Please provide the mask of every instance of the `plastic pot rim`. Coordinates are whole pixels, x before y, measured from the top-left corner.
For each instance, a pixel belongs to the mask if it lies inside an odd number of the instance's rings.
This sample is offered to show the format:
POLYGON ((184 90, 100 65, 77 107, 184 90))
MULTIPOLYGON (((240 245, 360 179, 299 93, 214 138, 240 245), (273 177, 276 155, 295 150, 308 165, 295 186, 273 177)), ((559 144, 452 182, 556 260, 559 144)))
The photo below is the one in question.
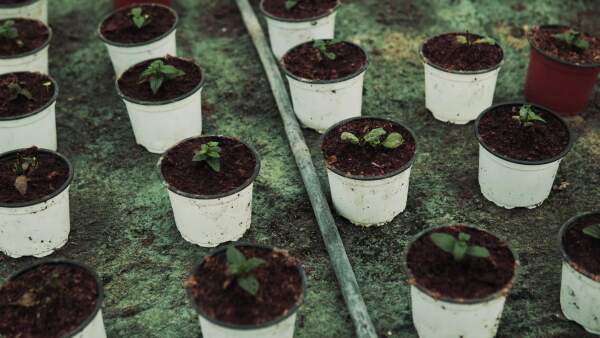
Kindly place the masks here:
POLYGON ((408 276, 409 284, 415 287, 421 292, 438 301, 461 305, 471 305, 483 303, 496 299, 503 296, 507 296, 514 285, 519 274, 520 261, 518 255, 506 240, 488 231, 469 224, 458 223, 453 225, 433 226, 421 231, 410 240, 404 250, 404 270, 408 276), (425 235, 439 229, 447 228, 453 226, 460 226, 481 231, 493 236, 505 244, 513 256, 514 260, 513 275, 511 279, 499 290, 485 297, 477 298, 464 299, 447 297, 438 293, 433 292, 418 284, 408 265, 408 254, 415 241, 416 241, 425 235), (415 280, 415 282, 411 284, 410 280, 415 280))
POLYGON ((543 106, 523 101, 514 101, 510 102, 498 103, 488 108, 481 113, 480 114, 475 121, 474 126, 475 135, 480 145, 493 155, 501 159, 512 163, 524 165, 540 165, 552 163, 565 157, 570 151, 573 148, 575 140, 573 132, 569 126, 561 116, 555 112, 543 106), (479 124, 481 119, 489 112, 503 106, 520 106, 528 104, 538 109, 543 110, 558 119, 566 129, 569 135, 569 140, 567 146, 558 154, 551 158, 547 159, 534 161, 524 160, 520 160, 509 157, 498 152, 485 144, 479 132, 479 124))
MULTIPOLYGON (((215 325, 230 329, 247 331, 248 330, 255 330, 273 326, 284 321, 296 313, 303 303, 306 296, 307 286, 306 276, 304 271, 299 262, 296 266, 302 282, 302 294, 298 302, 289 309, 286 314, 270 321, 256 325, 252 324, 248 325, 233 324, 215 319, 208 316, 196 302, 192 295, 190 290, 186 287, 186 292, 191 303, 198 315, 215 325)), ((266 245, 235 241, 230 243, 236 247, 250 247, 272 251, 277 248, 266 245)), ((208 257, 218 255, 222 253, 227 249, 228 245, 224 245, 208 253, 208 257)), ((200 262, 194 265, 190 277, 194 275, 197 270, 204 264, 205 258, 203 258, 200 262)))
MULTIPOLYGON (((58 84, 54 79, 54 78, 47 74, 41 74, 48 77, 52 83, 55 90, 53 95, 49 101, 39 108, 29 113, 15 116, 0 117, 0 122, 7 121, 12 121, 24 119, 38 114, 45 110, 49 107, 56 102, 59 94, 59 88, 58 84)), ((28 73, 37 74, 34 72, 15 72, 11 73, 1 74, 0 77, 12 74, 28 73)))
POLYGON ((26 0, 26 1, 19 3, 0 4, 0 8, 3 9, 8 9, 24 7, 28 6, 37 2, 42 1, 40 0, 26 0))
MULTIPOLYGON (((600 63, 582 64, 575 63, 564 60, 555 56, 549 54, 536 46, 532 42, 532 35, 530 32, 528 35, 528 41, 530 46, 541 55, 548 59, 559 63, 563 65, 575 67, 575 68, 586 69, 600 68, 600 63)), ((570 26, 554 24, 550 24, 546 25, 541 25, 533 27, 538 29, 553 28, 571 28, 570 26)))
MULTIPOLYGON (((40 23, 47 29, 48 33, 48 37, 46 41, 40 46, 34 49, 20 54, 7 56, 0 55, 0 61, 5 60, 10 60, 17 59, 33 55, 48 47, 53 37, 53 31, 51 27, 40 20, 29 18, 11 18, 7 19, 0 20, 1 21, 5 21, 13 19, 19 19, 36 22, 40 23)), ((2 5, 0 5, 0 9, 3 9, 2 5)), ((40 0, 35 0, 38 1, 40 0)))
POLYGON ((89 315, 80 325, 61 338, 73 338, 87 327, 96 317, 102 306, 104 298, 104 291, 102 282, 95 270, 84 264, 79 262, 66 259, 55 258, 53 259, 43 259, 31 265, 25 267, 10 275, 3 284, 14 279, 27 272, 43 265, 68 265, 77 267, 83 269, 95 279, 97 288, 96 306, 92 314, 89 315))
POLYGON ((267 17, 276 21, 292 23, 297 23, 308 22, 318 20, 326 17, 336 12, 341 5, 341 1, 337 0, 336 6, 330 9, 326 12, 322 14, 312 17, 299 19, 289 18, 285 18, 276 16, 268 12, 264 7, 264 2, 267 0, 261 0, 259 7, 262 14, 267 17))
POLYGON ((138 47, 150 44, 158 41, 166 37, 176 30, 179 24, 180 20, 179 16, 175 10, 171 7, 156 3, 144 3, 140 4, 132 4, 128 6, 122 7, 112 11, 103 18, 98 26, 97 30, 97 34, 100 39, 105 43, 112 46, 121 47, 138 47), (175 21, 170 29, 166 32, 159 36, 149 40, 141 42, 133 43, 123 43, 112 41, 105 37, 102 33, 102 27, 106 20, 114 14, 121 11, 125 11, 132 8, 140 6, 154 6, 161 7, 170 11, 175 17, 175 21))
POLYGON ((364 181, 375 181, 390 178, 400 174, 412 167, 415 160, 418 148, 417 143, 417 139, 413 131, 402 123, 388 118, 367 116, 360 116, 346 119, 339 122, 328 128, 320 137, 320 150, 323 157, 325 157, 322 150, 322 146, 326 136, 336 128, 345 124, 358 120, 373 120, 391 123, 399 126, 409 132, 413 139, 415 144, 415 149, 413 155, 409 161, 407 162, 400 168, 383 175, 373 176, 355 175, 341 171, 335 167, 325 163, 326 168, 336 174, 343 177, 355 180, 364 181))
POLYGON ((600 209, 592 211, 577 214, 565 222, 561 227, 559 231, 558 240, 559 247, 563 261, 564 262, 569 264, 574 270, 593 281, 600 284, 600 275, 596 275, 589 272, 576 265, 566 252, 564 244, 564 236, 566 233, 576 222, 585 217, 595 215, 600 215, 600 209))
MULTIPOLYGON (((59 158, 67 165, 68 171, 68 177, 64 184, 61 187, 50 194, 41 198, 34 200, 25 202, 11 203, 4 203, 0 202, 0 208, 20 208, 27 207, 43 203, 54 198, 59 195, 69 187, 72 182, 74 175, 74 170, 72 164, 68 158, 61 154, 55 151, 43 148, 39 148, 38 152, 47 154, 52 155, 59 158)), ((30 148, 22 148, 0 154, 0 160, 3 160, 7 158, 11 159, 16 156, 17 153, 25 151, 30 148)))
POLYGON ((204 200, 219 199, 233 195, 243 190, 253 183, 260 172, 261 164, 261 160, 260 156, 254 147, 243 141, 237 138, 219 135, 200 135, 187 138, 179 142, 168 149, 162 154, 158 161, 157 166, 162 184, 170 191, 176 194, 187 198, 204 200), (193 140, 200 139, 214 138, 215 137, 222 139, 232 140, 244 145, 253 153, 256 163, 254 170, 253 175, 238 187, 224 193, 209 195, 204 195, 189 193, 181 190, 168 183, 162 172, 162 163, 165 157, 169 152, 169 151, 183 143, 193 140))

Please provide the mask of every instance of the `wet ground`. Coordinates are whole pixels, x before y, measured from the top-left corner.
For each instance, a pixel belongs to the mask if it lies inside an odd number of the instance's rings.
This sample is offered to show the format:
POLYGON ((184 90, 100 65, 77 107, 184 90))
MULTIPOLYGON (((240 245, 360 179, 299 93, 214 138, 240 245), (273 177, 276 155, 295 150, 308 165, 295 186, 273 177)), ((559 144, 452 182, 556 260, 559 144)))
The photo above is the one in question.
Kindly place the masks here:
MULTIPOLYGON (((560 185, 542 206, 533 210, 502 210, 483 198, 477 183, 478 150, 472 127, 447 125, 433 119, 424 108, 423 72, 416 48, 429 35, 464 29, 496 38, 505 48, 506 61, 499 78, 495 101, 521 100, 529 47, 523 31, 534 24, 557 23, 578 24, 591 33, 600 31, 600 4, 593 0, 584 1, 368 0, 346 0, 338 15, 337 36, 357 42, 368 50, 372 63, 365 82, 364 114, 396 118, 414 129, 420 148, 413 170, 407 210, 392 223, 379 228, 360 229, 339 218, 337 223, 376 328, 381 337, 417 337, 412 325, 402 253, 411 236, 430 226, 466 222, 490 230, 507 239, 520 255, 522 267, 518 281, 507 302, 499 333, 499 337, 587 337, 582 329, 563 318, 559 307, 560 259, 556 235, 561 224, 576 213, 598 208, 600 200, 600 93, 596 92, 588 110, 568 121, 578 136, 573 150, 563 161, 556 183, 560 185)), ((50 20, 56 34, 50 51, 51 73, 62 87, 57 107, 59 150, 73 161, 77 173, 71 189, 72 229, 69 244, 52 256, 81 260, 97 269, 106 286, 104 313, 109 337, 200 337, 198 322, 181 285, 194 263, 210 251, 186 243, 176 230, 166 191, 161 185, 155 165, 159 157, 136 146, 124 105, 116 95, 112 69, 106 50, 95 34, 99 20, 110 10, 109 1, 50 0, 50 20)), ((309 286, 305 306, 300 310, 296 337, 353 337, 353 328, 329 263, 313 214, 287 142, 271 93, 257 56, 232 0, 175 0, 183 21, 178 31, 179 55, 195 57, 204 67, 208 78, 203 94, 205 133, 237 136, 252 143, 262 155, 264 165, 255 185, 253 226, 242 239, 286 248, 302 260, 308 275, 309 286)), ((0 257, 0 276, 4 277, 34 260, 0 257)), ((318 135, 310 130, 305 133, 325 188, 327 183, 318 149, 318 135)))

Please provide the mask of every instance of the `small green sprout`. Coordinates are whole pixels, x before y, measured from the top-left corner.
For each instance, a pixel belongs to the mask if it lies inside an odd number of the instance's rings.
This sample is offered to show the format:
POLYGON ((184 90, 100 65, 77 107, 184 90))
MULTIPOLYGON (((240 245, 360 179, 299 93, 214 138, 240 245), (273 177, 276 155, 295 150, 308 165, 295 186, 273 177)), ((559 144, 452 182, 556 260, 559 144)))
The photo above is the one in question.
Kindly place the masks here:
POLYGON ((15 188, 21 195, 25 196, 28 190, 29 175, 39 166, 39 162, 36 154, 27 156, 21 154, 17 154, 17 158, 13 166, 13 171, 16 176, 14 183, 15 188))
POLYGON ((553 34, 552 37, 557 40, 567 43, 567 44, 580 50, 585 50, 589 48, 589 42, 584 39, 582 33, 579 32, 572 29, 570 29, 562 33, 553 34))
POLYGON ((492 38, 488 37, 479 38, 474 41, 475 42, 470 42, 466 35, 457 35, 456 37, 456 41, 458 44, 472 46, 472 45, 481 44, 495 45, 496 41, 492 38))
POLYGON ((464 44, 469 44, 469 42, 466 36, 462 35, 457 35, 456 38, 456 42, 459 44, 466 45, 464 44))
POLYGON ((458 239, 451 235, 446 233, 437 232, 430 235, 431 241, 439 248, 444 251, 453 255, 455 261, 459 262, 463 260, 466 255, 481 258, 486 258, 490 256, 490 252, 484 247, 473 245, 469 245, 468 243, 471 237, 470 235, 462 232, 458 234, 458 239))
POLYGON ((253 273, 255 269, 266 264, 265 260, 255 257, 247 259, 242 252, 238 250, 235 246, 229 245, 226 251, 227 265, 226 275, 228 276, 228 280, 225 283, 224 287, 227 288, 234 279, 237 282, 238 286, 247 292, 254 296, 256 296, 260 286, 256 277, 253 273))
POLYGON ((9 93, 10 96, 9 96, 8 100, 11 101, 18 99, 19 97, 23 97, 27 99, 28 100, 34 100, 32 95, 30 91, 27 89, 22 87, 17 81, 8 84, 9 93))
POLYGON ((520 109, 518 115, 513 116, 513 119, 519 122, 522 126, 527 127, 532 126, 536 121, 546 123, 546 120, 541 117, 541 116, 534 112, 531 105, 523 105, 520 109))
POLYGON ((291 10, 298 4, 299 0, 286 0, 285 5, 286 10, 290 11, 291 10))
POLYGON ((136 7, 131 9, 129 16, 131 17, 132 21, 137 28, 140 29, 147 25, 150 21, 150 17, 149 14, 144 14, 142 8, 140 7, 136 7))
POLYGON ((338 57, 337 56, 334 52, 331 52, 327 49, 338 42, 338 41, 331 40, 329 41, 321 40, 317 40, 313 42, 313 47, 318 49, 319 51, 319 57, 324 56, 330 60, 334 60, 338 57))
POLYGON ((587 227, 583 229, 583 233, 596 239, 600 240, 600 222, 599 224, 595 224, 587 227))
POLYGON ((373 147, 382 146, 388 149, 393 149, 397 148, 401 145, 404 144, 405 140, 400 133, 395 132, 388 134, 384 128, 376 128, 371 130, 366 134, 361 139, 352 133, 348 132, 343 132, 340 136, 341 141, 345 143, 349 143, 357 145, 368 144, 373 147), (386 135, 388 136, 382 141, 382 137, 386 135))
POLYGON ((141 74, 140 79, 140 83, 148 82, 150 83, 150 87, 154 95, 156 95, 165 80, 171 80, 182 76, 186 73, 178 69, 173 66, 164 64, 163 60, 155 60, 148 66, 146 70, 141 74))
POLYGON ((14 21, 12 20, 7 20, 1 25, 0 26, 0 38, 9 39, 15 39, 19 36, 18 31, 14 25, 14 21))
POLYGON ((195 151, 192 161, 196 162, 200 162, 205 161, 214 172, 220 172, 221 166, 220 160, 221 154, 220 156, 221 149, 218 142, 212 141, 205 144, 202 144, 199 149, 195 151))

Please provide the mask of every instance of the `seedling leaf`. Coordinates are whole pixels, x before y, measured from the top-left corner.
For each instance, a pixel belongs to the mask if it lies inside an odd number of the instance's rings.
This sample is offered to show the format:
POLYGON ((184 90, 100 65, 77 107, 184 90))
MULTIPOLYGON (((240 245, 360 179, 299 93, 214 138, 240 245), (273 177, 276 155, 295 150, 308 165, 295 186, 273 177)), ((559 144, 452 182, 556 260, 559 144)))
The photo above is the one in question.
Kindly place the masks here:
POLYGON ((341 137, 342 142, 354 144, 359 144, 360 142, 359 138, 353 134, 349 132, 343 132, 340 137, 341 137))
POLYGON ((514 116, 513 115, 513 119, 520 122, 522 126, 527 127, 532 126, 535 122, 539 122, 546 123, 546 120, 536 113, 533 109, 531 105, 523 105, 519 110, 519 114, 514 116))
POLYGON ((468 40, 466 36, 462 35, 457 35, 456 38, 456 42, 463 45, 468 44, 468 40))
POLYGON ((192 161, 199 162, 206 161, 207 165, 215 172, 220 172, 221 168, 220 158, 221 156, 221 149, 218 142, 212 141, 205 144, 203 144, 195 151, 193 156, 192 161))
POLYGON ((382 128, 375 128, 368 132, 364 137, 364 141, 368 143, 373 146, 377 146, 377 145, 381 144, 381 137, 388 133, 382 128))
POLYGON ((240 287, 249 293, 255 297, 257 293, 259 288, 259 283, 255 276, 251 275, 246 276, 237 278, 237 282, 240 287))
POLYGON ((390 149, 394 149, 400 146, 405 143, 403 136, 399 133, 395 132, 390 134, 389 134, 384 141, 382 145, 386 148, 390 149))
POLYGON ((129 14, 135 26, 139 29, 143 28, 146 25, 150 22, 149 18, 151 17, 147 14, 143 14, 143 11, 141 7, 136 7, 131 10, 129 14))
POLYGON ((570 29, 562 33, 559 33, 552 35, 554 39, 564 42, 567 44, 580 50, 585 50, 589 48, 589 42, 583 38, 581 33, 572 29, 570 29))
POLYGON ((11 39, 16 39, 19 35, 18 31, 14 25, 14 21, 12 20, 7 20, 1 25, 0 26, 0 38, 8 39, 13 40, 11 39))
POLYGON ((329 41, 321 40, 317 40, 313 42, 313 47, 318 49, 319 50, 319 54, 331 60, 335 60, 338 56, 334 53, 329 51, 328 48, 337 43, 338 41, 333 40, 329 41))
POLYGON ((298 4, 299 0, 286 0, 285 5, 286 10, 290 11, 291 10, 298 4))
POLYGON ((439 248, 446 252, 451 253, 452 253, 456 239, 451 235, 446 233, 434 233, 430 235, 430 238, 435 245, 439 248))
POLYGON ((155 60, 143 71, 140 77, 140 83, 148 82, 150 83, 150 87, 154 95, 156 95, 160 89, 163 83, 167 80, 171 80, 182 76, 186 73, 182 71, 171 65, 167 65, 161 60, 155 60))
POLYGON ((462 232, 458 234, 458 239, 451 235, 446 233, 438 233, 430 234, 431 241, 440 249, 448 253, 452 254, 455 261, 459 262, 463 260, 466 255, 481 258, 486 258, 490 256, 489 250, 483 247, 475 245, 469 245, 468 243, 471 238, 470 235, 462 232))
POLYGON ((10 96, 8 100, 11 101, 18 99, 21 96, 27 99, 28 100, 33 100, 33 96, 29 90, 23 87, 17 82, 13 82, 13 83, 8 84, 8 87, 10 96))
POLYGON ((600 224, 596 224, 587 227, 583 229, 583 233, 587 235, 600 240, 600 224))
MULTIPOLYGON (((239 287, 246 291, 254 296, 257 294, 260 285, 253 272, 257 268, 266 264, 266 261, 255 257, 247 259, 235 246, 231 245, 226 249, 227 265, 226 273, 229 278, 235 279, 239 287)), ((229 286, 229 283, 225 284, 229 286)))

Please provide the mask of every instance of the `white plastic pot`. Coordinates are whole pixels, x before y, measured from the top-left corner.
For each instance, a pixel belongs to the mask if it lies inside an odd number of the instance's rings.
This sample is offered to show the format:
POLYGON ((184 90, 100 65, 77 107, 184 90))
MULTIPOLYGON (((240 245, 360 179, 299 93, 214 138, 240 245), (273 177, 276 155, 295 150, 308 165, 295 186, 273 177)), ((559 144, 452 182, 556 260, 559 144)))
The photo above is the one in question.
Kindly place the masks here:
MULTIPOLYGON (((69 190, 73 175, 73 169, 69 161, 64 156, 52 151, 40 149, 41 152, 54 154, 67 163, 69 168, 69 177, 63 186, 50 195, 38 200, 22 203, 0 203, 0 251, 13 258, 28 256, 43 257, 49 255, 66 244, 70 230, 69 195, 69 190)), ((21 149, 2 154, 0 158, 15 157, 17 152, 25 149, 21 149)))
MULTIPOLYGON (((570 142, 563 152, 551 159, 540 161, 525 161, 512 159, 497 152, 485 145, 479 134, 478 126, 482 116, 502 105, 517 105, 517 103, 510 103, 493 106, 484 111, 477 120, 475 124, 476 135, 479 140, 479 183, 481 191, 485 198, 499 206, 508 209, 518 207, 535 208, 542 204, 550 194, 561 160, 571 150, 573 143, 573 138, 569 128, 570 142)), ((560 118, 556 114, 544 109, 560 118)), ((561 119, 566 128, 568 127, 561 119)))
POLYGON ((48 7, 47 0, 30 0, 22 3, 16 4, 0 4, 0 19, 11 18, 29 18, 39 20, 47 24, 48 22, 48 7))
POLYGON ((176 28, 178 24, 179 18, 176 12, 169 7, 157 4, 152 4, 152 6, 158 6, 166 8, 170 10, 176 18, 173 27, 166 33, 158 37, 146 42, 131 44, 120 43, 108 40, 101 32, 101 27, 104 22, 112 13, 106 17, 102 21, 98 30, 98 34, 106 46, 117 77, 130 67, 136 64, 146 60, 168 56, 176 56, 176 28))
POLYGON ((600 335, 600 294, 600 276, 595 276, 581 269, 576 269, 574 263, 568 256, 564 250, 563 237, 572 224, 581 217, 600 213, 600 211, 596 211, 577 216, 568 221, 561 229, 560 234, 560 245, 563 257, 562 270, 562 277, 560 297, 561 308, 563 313, 567 319, 574 321, 580 325, 587 331, 596 335, 600 335))
POLYGON ((282 58, 286 52, 293 47, 306 42, 314 40, 327 39, 333 39, 335 35, 335 23, 336 11, 339 4, 329 12, 317 17, 299 20, 282 18, 273 16, 264 9, 263 0, 260 5, 261 10, 266 19, 272 51, 278 60, 282 58))
MULTIPOLYGON (((251 224, 253 188, 253 183, 260 170, 260 158, 253 148, 244 143, 254 153, 256 160, 256 165, 254 173, 243 185, 231 191, 217 195, 197 195, 184 192, 170 185, 162 175, 161 164, 165 155, 157 162, 162 182, 167 187, 176 225, 183 238, 190 243, 205 247, 215 247, 222 243, 240 239, 249 228, 251 224)), ((181 143, 188 141, 184 139, 181 143)))
POLYGON ((433 115, 437 120, 458 124, 465 124, 476 119, 481 112, 492 105, 497 79, 503 61, 492 68, 479 71, 457 71, 445 70, 428 60, 424 55, 421 47, 420 54, 424 65, 425 81, 426 108, 431 111, 433 115))
POLYGON ((13 117, 0 117, 0 154, 9 151, 34 146, 55 151, 57 148, 57 140, 55 110, 55 106, 59 90, 56 82, 51 78, 55 91, 52 99, 45 105, 37 110, 25 115, 13 117))
MULTIPOLYGON (((2 74, 18 72, 38 72, 44 74, 49 74, 48 65, 48 51, 50 42, 53 36, 53 32, 51 28, 47 27, 49 34, 47 41, 43 45, 36 49, 23 54, 12 56, 0 56, 0 75, 2 74)), ((1 6, 0 8, 0 14, 2 11, 1 6)))

